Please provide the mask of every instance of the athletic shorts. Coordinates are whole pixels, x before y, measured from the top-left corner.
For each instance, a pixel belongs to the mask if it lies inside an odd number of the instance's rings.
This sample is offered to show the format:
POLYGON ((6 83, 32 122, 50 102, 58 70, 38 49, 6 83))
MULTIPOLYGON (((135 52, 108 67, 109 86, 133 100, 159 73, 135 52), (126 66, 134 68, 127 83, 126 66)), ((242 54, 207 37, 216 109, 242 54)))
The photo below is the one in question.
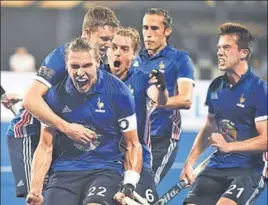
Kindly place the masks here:
POLYGON ((34 152, 38 144, 38 143, 40 136, 38 133, 38 135, 34 135, 21 138, 15 138, 12 136, 7 136, 8 148, 9 156, 10 160, 15 184, 16 194, 17 197, 26 197, 29 191, 30 187, 30 182, 31 166, 33 155, 34 152))
POLYGON ((98 170, 82 171, 56 171, 51 173, 46 187, 43 194, 44 196, 44 205, 86 205, 90 203, 95 203, 105 205, 113 205, 114 203, 113 197, 117 193, 122 176, 117 172, 113 170, 103 169, 98 170))
POLYGON ((155 136, 151 136, 152 150, 153 162, 152 166, 153 172, 155 176, 155 185, 159 184, 166 174, 167 174, 175 160, 178 150, 178 140, 171 139, 171 135, 165 135, 167 136, 159 137, 155 136))
POLYGON ((26 197, 30 188, 30 180, 31 166, 33 154, 38 144, 40 137, 40 124, 38 120, 34 119, 30 113, 23 109, 21 109, 19 114, 10 122, 9 127, 7 133, 7 139, 9 156, 11 164, 12 170, 13 175, 15 183, 16 195, 18 197, 26 197))
POLYGON ((158 197, 154 180, 153 174, 151 169, 149 168, 143 168, 141 172, 141 174, 139 182, 137 185, 136 190, 137 193, 144 198, 146 198, 149 203, 150 204, 154 204, 158 199, 158 197))
POLYGON ((216 204, 218 200, 222 197, 228 198, 234 201, 239 205, 243 205, 247 204, 251 205, 254 204, 257 198, 264 189, 264 178, 261 173, 249 169, 241 168, 232 168, 218 169, 206 168, 197 178, 188 194, 185 199, 184 204, 191 203, 201 205, 216 204))

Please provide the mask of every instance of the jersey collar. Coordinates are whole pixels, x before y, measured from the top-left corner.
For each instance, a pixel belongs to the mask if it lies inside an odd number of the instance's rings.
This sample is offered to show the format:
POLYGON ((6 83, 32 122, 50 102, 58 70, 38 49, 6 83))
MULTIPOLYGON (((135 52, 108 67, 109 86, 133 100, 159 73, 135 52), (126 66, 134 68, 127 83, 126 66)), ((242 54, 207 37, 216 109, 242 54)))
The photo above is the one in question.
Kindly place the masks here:
POLYGON ((165 48, 163 48, 160 52, 155 55, 151 57, 148 55, 148 51, 147 49, 143 49, 141 53, 140 52, 140 57, 144 60, 150 60, 160 57, 168 57, 170 49, 171 50, 172 50, 172 46, 168 44, 165 48))
POLYGON ((252 72, 252 70, 251 66, 248 66, 248 68, 247 72, 243 75, 241 77, 237 83, 231 87, 230 86, 229 81, 228 83, 227 73, 224 74, 222 79, 224 84, 224 87, 228 88, 232 90, 239 86, 240 85, 247 79, 251 76, 252 72))
POLYGON ((86 93, 82 94, 78 92, 73 83, 71 78, 68 75, 67 81, 66 79, 65 89, 68 94, 75 95, 83 95, 85 96, 90 95, 96 93, 101 93, 102 91, 103 85, 102 87, 103 77, 103 72, 100 70, 98 70, 97 73, 97 81, 93 87, 86 93))
MULTIPOLYGON (((132 67, 130 67, 127 74, 125 78, 121 80, 124 82, 132 75, 133 71, 133 69, 136 69, 132 67)), ((103 69, 113 75, 109 66, 109 64, 105 64, 104 66, 103 64, 103 69)))

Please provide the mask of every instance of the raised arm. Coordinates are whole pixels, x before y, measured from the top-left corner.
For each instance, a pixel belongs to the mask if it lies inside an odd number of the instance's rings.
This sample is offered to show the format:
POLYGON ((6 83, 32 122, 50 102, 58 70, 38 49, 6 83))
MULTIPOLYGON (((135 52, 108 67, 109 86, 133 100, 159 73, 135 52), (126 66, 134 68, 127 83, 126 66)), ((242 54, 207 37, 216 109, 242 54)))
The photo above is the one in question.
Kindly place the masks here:
POLYGON ((164 75, 158 70, 153 70, 150 75, 150 77, 149 84, 151 85, 147 90, 147 94, 149 98, 159 105, 164 105, 167 103, 168 99, 168 92, 166 88, 166 85, 164 75))

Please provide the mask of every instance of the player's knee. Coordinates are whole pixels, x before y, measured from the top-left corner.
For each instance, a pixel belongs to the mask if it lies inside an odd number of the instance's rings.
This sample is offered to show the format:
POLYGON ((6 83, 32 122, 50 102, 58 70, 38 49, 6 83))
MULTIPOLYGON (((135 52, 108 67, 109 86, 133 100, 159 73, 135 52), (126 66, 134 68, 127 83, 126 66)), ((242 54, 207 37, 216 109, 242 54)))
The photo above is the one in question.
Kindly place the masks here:
POLYGON ((218 201, 216 205, 238 205, 236 202, 230 199, 225 197, 221 197, 218 201))

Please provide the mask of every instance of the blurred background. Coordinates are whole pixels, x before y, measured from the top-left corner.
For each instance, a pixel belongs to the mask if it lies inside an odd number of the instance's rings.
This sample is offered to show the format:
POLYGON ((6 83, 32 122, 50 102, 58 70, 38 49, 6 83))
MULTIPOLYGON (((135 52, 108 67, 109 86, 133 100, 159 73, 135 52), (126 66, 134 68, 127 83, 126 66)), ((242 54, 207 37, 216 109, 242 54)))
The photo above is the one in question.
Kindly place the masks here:
MULTIPOLYGON (((159 189, 160 194, 164 192, 176 182, 186 157, 190 149, 197 131, 203 123, 207 110, 204 106, 205 93, 210 81, 221 73, 217 69, 216 47, 217 43, 217 29, 219 25, 227 21, 238 22, 246 25, 256 38, 255 47, 250 63, 258 75, 267 81, 267 1, 146 1, 41 1, 1 1, 1 83, 8 92, 23 94, 31 82, 31 78, 39 67, 44 57, 55 48, 80 35, 83 17, 89 7, 96 4, 107 6, 114 10, 122 25, 136 27, 141 33, 142 18, 147 8, 158 7, 169 10, 173 19, 173 33, 171 39, 172 44, 179 49, 189 52, 195 65, 195 71, 196 85, 193 106, 189 111, 183 111, 183 132, 180 142, 180 147, 176 162, 165 180, 160 184, 159 189)), ((23 200, 15 198, 13 180, 6 145, 6 138, 5 133, 12 114, 1 106, 1 205, 20 205, 25 204, 23 200)), ((181 204, 187 190, 186 190, 169 204, 173 205, 181 204)), ((259 199, 257 205, 267 204, 267 188, 259 199)))

